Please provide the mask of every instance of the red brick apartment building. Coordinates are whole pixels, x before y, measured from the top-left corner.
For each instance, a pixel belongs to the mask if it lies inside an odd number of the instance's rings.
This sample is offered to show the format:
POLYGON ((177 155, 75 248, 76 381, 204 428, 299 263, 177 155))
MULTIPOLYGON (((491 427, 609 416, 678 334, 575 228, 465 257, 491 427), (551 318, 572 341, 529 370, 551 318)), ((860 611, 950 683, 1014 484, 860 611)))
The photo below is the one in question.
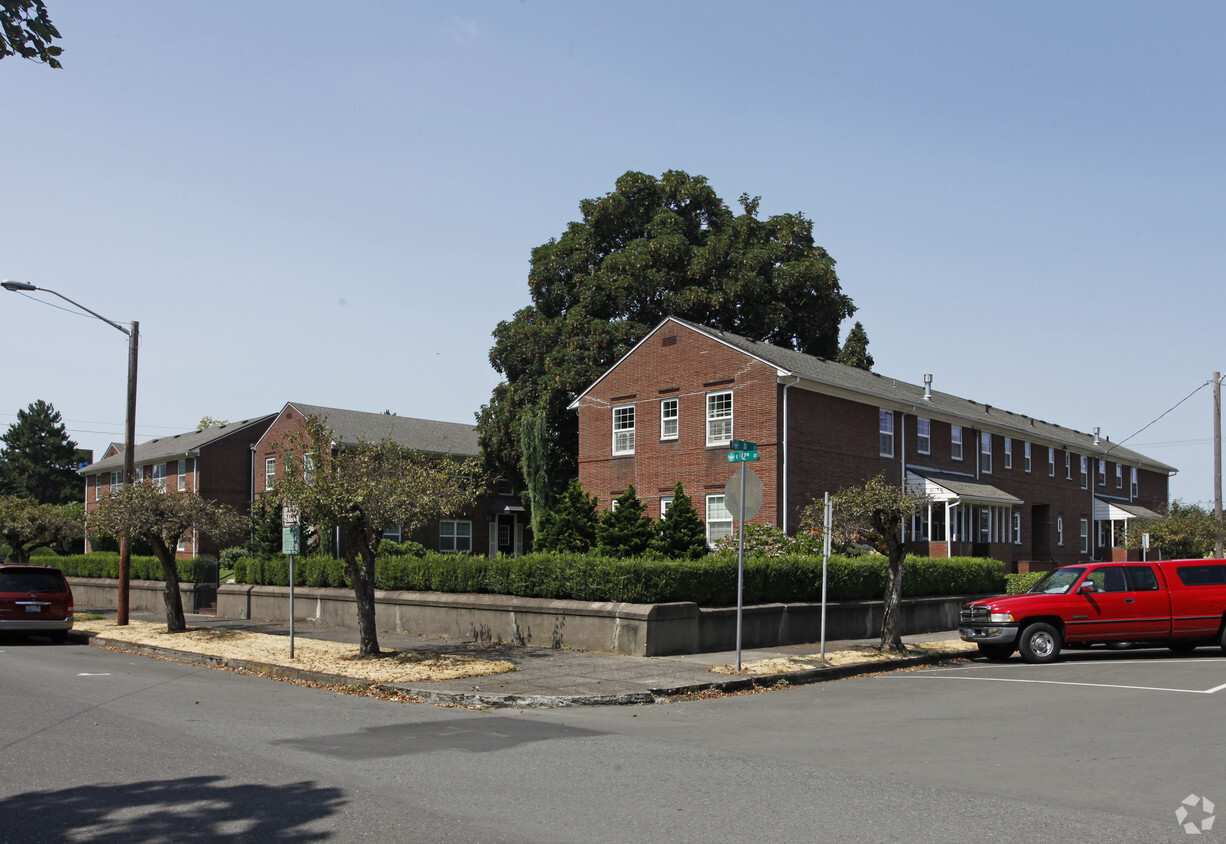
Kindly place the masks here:
MULTIPOLYGON (((271 488, 284 469, 284 461, 274 446, 297 432, 303 432, 307 417, 318 416, 332 430, 336 448, 362 441, 377 442, 387 439, 428 454, 466 458, 480 454, 476 429, 471 425, 325 407, 292 402, 284 407, 253 448, 251 484, 257 496, 271 488)), ((446 552, 469 552, 495 556, 499 554, 522 554, 524 549, 525 509, 507 484, 500 481, 498 488, 466 512, 429 524, 410 536, 403 534, 398 526, 388 526, 384 536, 395 541, 413 540, 430 549, 446 552)))
POLYGON ((723 488, 735 469, 725 458, 733 438, 758 443, 761 460, 750 465, 765 483, 764 504, 753 522, 775 525, 794 535, 801 510, 812 501, 877 475, 925 489, 932 503, 904 529, 912 552, 934 556, 985 555, 1004 561, 1012 572, 1084 560, 1124 558, 1123 539, 1132 519, 1154 517, 1167 501, 1169 476, 1177 470, 1103 438, 932 390, 930 377, 920 386, 668 317, 570 405, 579 412, 579 480, 607 508, 632 482, 654 518, 666 508, 679 480, 706 521, 710 540, 733 532, 732 516, 724 506, 723 488))
MULTIPOLYGON (((210 500, 230 506, 238 513, 247 514, 252 495, 252 447, 273 421, 274 414, 157 439, 135 445, 135 470, 137 479, 152 478, 155 483, 171 491, 194 492, 210 500)), ((95 509, 112 488, 122 485, 123 445, 111 443, 100 460, 84 468, 86 505, 87 511, 95 509)), ((178 547, 176 556, 188 559, 204 554, 215 556, 219 551, 218 543, 208 536, 192 533, 178 547)), ((93 550, 87 535, 86 550, 93 550)))

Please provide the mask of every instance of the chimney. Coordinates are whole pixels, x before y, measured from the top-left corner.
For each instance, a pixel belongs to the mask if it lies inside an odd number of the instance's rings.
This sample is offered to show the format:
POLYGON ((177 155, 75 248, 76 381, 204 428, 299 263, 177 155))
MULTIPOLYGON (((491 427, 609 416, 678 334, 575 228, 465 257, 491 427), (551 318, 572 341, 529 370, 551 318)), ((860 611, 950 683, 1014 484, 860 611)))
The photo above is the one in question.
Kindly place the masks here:
POLYGON ((928 401, 932 401, 932 388, 933 374, 926 374, 923 376, 925 387, 924 400, 928 401))

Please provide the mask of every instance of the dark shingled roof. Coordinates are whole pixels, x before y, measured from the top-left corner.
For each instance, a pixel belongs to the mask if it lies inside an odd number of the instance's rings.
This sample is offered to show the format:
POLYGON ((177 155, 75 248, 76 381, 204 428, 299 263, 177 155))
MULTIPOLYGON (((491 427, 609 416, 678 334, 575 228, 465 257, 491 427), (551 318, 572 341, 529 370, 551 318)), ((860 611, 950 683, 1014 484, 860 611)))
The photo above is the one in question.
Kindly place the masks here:
MULTIPOLYGON (((135 445, 135 465, 154 463, 185 456, 221 439, 248 431, 262 424, 267 425, 277 414, 270 414, 257 418, 230 423, 152 440, 135 445)), ((116 471, 122 469, 124 460, 123 447, 120 443, 118 453, 98 461, 80 470, 80 475, 96 474, 102 471, 116 471)), ((262 429, 257 436, 262 435, 262 429)))
POLYGON ((336 441, 341 444, 351 445, 361 441, 376 442, 388 439, 407 447, 427 453, 448 454, 460 457, 477 456, 480 452, 477 431, 473 425, 333 408, 290 402, 286 407, 292 407, 304 416, 317 416, 325 420, 336 441))

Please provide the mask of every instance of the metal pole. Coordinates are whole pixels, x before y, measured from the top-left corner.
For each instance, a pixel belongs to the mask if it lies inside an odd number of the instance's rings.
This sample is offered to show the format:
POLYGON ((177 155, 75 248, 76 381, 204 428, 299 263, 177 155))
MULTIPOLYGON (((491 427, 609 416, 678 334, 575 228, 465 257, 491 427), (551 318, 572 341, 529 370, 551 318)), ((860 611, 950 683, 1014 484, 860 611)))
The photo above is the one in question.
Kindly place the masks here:
POLYGON ((1216 524, 1215 558, 1223 558, 1223 519, 1222 496, 1222 453, 1221 430, 1221 372, 1213 372, 1213 426, 1214 436, 1213 440, 1214 460, 1214 512, 1216 524))
POLYGON ((738 540, 737 610, 736 639, 736 669, 739 674, 742 667, 742 629, 743 595, 744 543, 745 513, 745 468, 743 463, 739 469, 740 475, 740 491, 739 512, 740 528, 738 540))
POLYGON ((822 578, 821 605, 820 658, 825 660, 826 617, 827 607, 827 581, 828 563, 831 546, 832 508, 829 494, 827 491, 824 495, 823 537, 823 555, 822 578))
POLYGON ((294 588, 295 580, 295 554, 290 554, 289 559, 289 641, 290 646, 289 651, 289 658, 294 660, 295 630, 294 624, 295 614, 294 602, 295 594, 294 588))

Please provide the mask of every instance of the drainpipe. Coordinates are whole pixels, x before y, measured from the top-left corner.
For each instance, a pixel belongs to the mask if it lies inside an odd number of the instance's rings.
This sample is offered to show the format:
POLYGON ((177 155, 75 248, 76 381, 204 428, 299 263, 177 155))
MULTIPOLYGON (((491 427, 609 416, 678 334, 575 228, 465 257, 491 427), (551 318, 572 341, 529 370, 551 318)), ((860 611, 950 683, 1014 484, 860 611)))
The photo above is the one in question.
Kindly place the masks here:
POLYGON ((783 383, 783 433, 781 454, 782 470, 782 484, 783 488, 782 501, 782 513, 781 526, 784 533, 788 534, 789 508, 788 485, 788 468, 789 458, 788 447, 789 443, 788 434, 789 405, 788 398, 788 388, 799 383, 800 376, 794 375, 795 380, 791 384, 783 383))

